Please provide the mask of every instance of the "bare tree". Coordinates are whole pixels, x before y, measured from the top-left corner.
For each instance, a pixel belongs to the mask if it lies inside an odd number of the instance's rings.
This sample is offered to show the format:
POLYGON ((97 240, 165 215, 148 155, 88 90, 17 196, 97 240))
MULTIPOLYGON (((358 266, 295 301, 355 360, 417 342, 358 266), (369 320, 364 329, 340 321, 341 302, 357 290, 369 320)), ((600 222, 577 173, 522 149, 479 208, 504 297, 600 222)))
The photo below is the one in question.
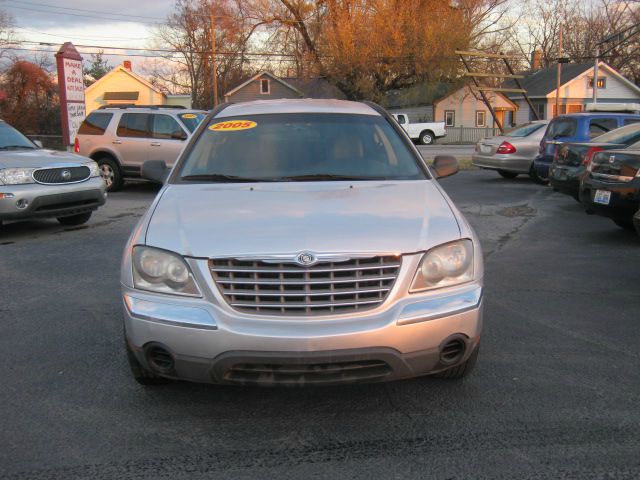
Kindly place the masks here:
POLYGON ((191 93, 194 107, 201 108, 210 108, 213 104, 212 68, 211 55, 212 50, 210 17, 213 12, 215 17, 216 53, 217 77, 220 93, 246 76, 249 68, 246 53, 249 38, 241 0, 177 0, 175 8, 165 24, 157 29, 154 45, 176 51, 178 55, 168 55, 164 61, 154 62, 152 74, 156 83, 168 85, 177 93, 191 93))

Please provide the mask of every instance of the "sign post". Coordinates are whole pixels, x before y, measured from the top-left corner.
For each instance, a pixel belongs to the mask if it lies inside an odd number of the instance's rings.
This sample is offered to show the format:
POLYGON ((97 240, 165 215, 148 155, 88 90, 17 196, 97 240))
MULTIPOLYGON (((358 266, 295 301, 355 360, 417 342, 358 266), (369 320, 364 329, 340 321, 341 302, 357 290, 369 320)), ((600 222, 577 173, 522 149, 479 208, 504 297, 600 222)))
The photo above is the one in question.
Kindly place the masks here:
POLYGON ((68 148, 73 145, 79 127, 85 116, 84 80, 82 66, 82 57, 70 41, 63 44, 55 55, 56 59, 61 113, 61 119, 63 138, 63 142, 68 148))

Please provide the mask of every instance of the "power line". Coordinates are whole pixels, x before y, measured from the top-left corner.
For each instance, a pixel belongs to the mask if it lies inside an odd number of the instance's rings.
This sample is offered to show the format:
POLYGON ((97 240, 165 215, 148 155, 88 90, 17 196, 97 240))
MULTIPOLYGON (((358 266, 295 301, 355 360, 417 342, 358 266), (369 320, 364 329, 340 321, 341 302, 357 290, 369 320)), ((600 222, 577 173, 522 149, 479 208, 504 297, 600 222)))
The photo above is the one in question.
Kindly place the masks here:
POLYGON ((87 18, 93 18, 97 19, 110 21, 115 22, 121 22, 136 23, 154 25, 160 25, 160 22, 151 22, 140 20, 127 20, 123 18, 107 18, 99 16, 88 15, 84 14, 76 14, 68 12, 55 11, 51 10, 41 10, 25 7, 16 6, 12 5, 6 5, 7 8, 18 9, 36 12, 40 13, 53 14, 68 16, 80 17, 87 18))
MULTIPOLYGON (((44 7, 47 8, 60 9, 77 11, 91 13, 99 14, 116 15, 122 15, 111 12, 100 11, 71 7, 32 2, 23 0, 19 2, 16 0, 7 0, 12 3, 16 3, 25 4, 44 7)), ((126 14, 127 17, 131 17, 147 19, 163 21, 165 20, 164 18, 147 16, 143 16, 130 14, 126 14)))
POLYGON ((86 39, 87 40, 99 40, 122 41, 143 40, 147 40, 151 37, 121 37, 93 36, 61 34, 57 34, 26 29, 22 27, 15 27, 21 30, 28 33, 42 35, 51 36, 68 39, 69 37, 86 39))

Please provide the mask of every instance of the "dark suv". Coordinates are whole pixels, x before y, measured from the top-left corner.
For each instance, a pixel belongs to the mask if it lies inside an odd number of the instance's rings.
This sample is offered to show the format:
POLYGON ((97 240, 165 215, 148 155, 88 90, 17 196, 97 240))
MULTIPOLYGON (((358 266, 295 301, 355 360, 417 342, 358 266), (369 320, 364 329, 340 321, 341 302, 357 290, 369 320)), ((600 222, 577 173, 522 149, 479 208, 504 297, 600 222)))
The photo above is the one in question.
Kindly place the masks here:
POLYGON ((635 122, 640 122, 640 115, 634 114, 589 112, 563 115, 559 116, 551 121, 540 143, 539 155, 534 160, 531 175, 538 183, 547 183, 549 174, 549 168, 560 145, 567 142, 586 142, 607 132, 635 122))
POLYGON ((109 191, 114 191, 121 187, 125 177, 140 177, 140 169, 145 160, 161 160, 170 166, 175 162, 193 132, 205 116, 206 112, 166 106, 122 106, 118 107, 104 107, 90 113, 79 128, 75 141, 75 152, 93 159, 97 162, 109 191))
POLYGON ((580 189, 580 200, 585 206, 587 213, 594 213, 611 218, 618 225, 631 231, 634 227, 634 216, 640 207, 640 149, 633 147, 628 149, 603 151, 595 154, 587 169, 588 173, 583 179, 580 189))

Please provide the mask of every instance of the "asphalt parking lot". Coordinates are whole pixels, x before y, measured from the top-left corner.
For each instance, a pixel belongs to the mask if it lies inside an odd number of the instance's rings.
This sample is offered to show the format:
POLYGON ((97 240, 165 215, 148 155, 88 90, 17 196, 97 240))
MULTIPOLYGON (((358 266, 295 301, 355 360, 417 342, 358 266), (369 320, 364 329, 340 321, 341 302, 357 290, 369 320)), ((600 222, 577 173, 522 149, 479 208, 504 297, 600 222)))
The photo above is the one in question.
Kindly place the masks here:
POLYGON ((640 478, 640 289, 640 239, 603 218, 586 216, 575 200, 532 183, 527 177, 506 180, 491 172, 465 171, 441 183, 476 228, 485 249, 486 275, 485 324, 479 363, 473 375, 462 383, 425 378, 385 384, 299 389, 236 388, 180 383, 144 389, 129 377, 123 346, 119 291, 119 258, 129 232, 158 189, 145 183, 132 184, 110 197, 106 207, 97 212, 86 227, 63 227, 54 220, 4 225, 0 231, 1 302, 0 479, 51 479, 316 478, 551 479, 640 478))

